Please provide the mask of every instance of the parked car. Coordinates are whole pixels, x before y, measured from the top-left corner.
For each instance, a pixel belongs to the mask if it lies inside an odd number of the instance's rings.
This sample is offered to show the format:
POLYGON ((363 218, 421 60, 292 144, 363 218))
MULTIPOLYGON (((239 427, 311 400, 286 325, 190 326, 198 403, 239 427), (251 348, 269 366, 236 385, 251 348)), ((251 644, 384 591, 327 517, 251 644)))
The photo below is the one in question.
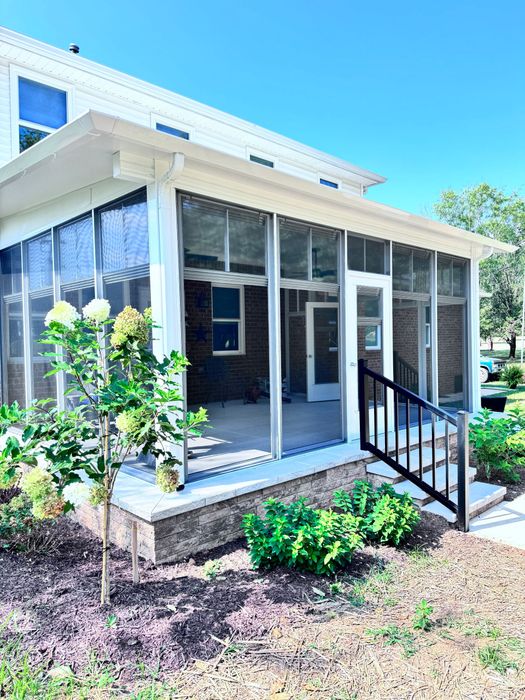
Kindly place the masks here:
POLYGON ((506 361, 499 358, 482 357, 480 361, 480 383, 486 383, 492 377, 497 376, 502 371, 506 364, 506 361))

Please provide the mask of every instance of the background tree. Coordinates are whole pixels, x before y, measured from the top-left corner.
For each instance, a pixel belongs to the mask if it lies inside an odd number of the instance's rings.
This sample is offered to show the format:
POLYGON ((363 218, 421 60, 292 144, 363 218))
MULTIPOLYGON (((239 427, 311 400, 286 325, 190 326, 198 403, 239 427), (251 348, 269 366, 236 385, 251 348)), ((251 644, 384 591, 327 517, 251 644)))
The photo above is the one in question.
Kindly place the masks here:
POLYGON ((456 192, 451 190, 443 191, 440 199, 433 207, 434 212, 441 221, 500 241, 518 246, 516 253, 509 255, 493 255, 480 263, 480 281, 482 289, 489 292, 491 296, 482 302, 482 337, 490 338, 501 336, 509 345, 509 357, 514 358, 516 354, 516 339, 521 320, 523 281, 525 258, 525 199, 514 193, 508 194, 485 183, 456 192))

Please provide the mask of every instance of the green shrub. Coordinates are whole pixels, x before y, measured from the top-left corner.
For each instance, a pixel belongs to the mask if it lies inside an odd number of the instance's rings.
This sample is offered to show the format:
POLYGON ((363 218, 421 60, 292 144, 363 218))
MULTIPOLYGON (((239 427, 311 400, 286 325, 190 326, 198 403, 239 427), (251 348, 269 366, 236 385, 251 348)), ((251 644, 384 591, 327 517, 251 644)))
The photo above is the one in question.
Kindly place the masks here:
POLYGON ((376 489, 370 483, 363 481, 357 481, 350 493, 343 490, 336 491, 333 498, 335 506, 345 513, 354 515, 359 521, 359 525, 364 537, 367 541, 398 546, 413 530, 420 520, 420 515, 409 494, 399 494, 388 484, 384 484, 376 489))
POLYGON ((433 606, 428 603, 425 599, 421 599, 421 600, 416 607, 412 622, 412 626, 414 630, 429 631, 431 628, 433 623, 431 616, 434 611, 433 606))
POLYGON ((521 365, 517 364, 507 364, 501 373, 500 378, 510 389, 514 389, 518 387, 519 384, 523 383, 524 374, 521 365))
POLYGON ((0 490, 0 549, 43 554, 55 551, 60 543, 54 523, 44 523, 35 519, 32 504, 29 498, 17 488, 0 490))
POLYGON ((209 580, 213 580, 220 574, 222 567, 220 560, 209 560, 204 563, 203 568, 203 572, 205 577, 209 580))
POLYGON ((331 510, 315 509, 307 505, 307 499, 302 498, 288 505, 271 498, 265 502, 266 517, 262 518, 254 514, 246 514, 243 519, 243 527, 247 540, 253 565, 257 568, 270 568, 281 565, 304 571, 311 571, 318 574, 330 574, 350 561, 354 552, 363 545, 363 539, 359 529, 359 520, 353 514, 335 512, 331 510))
POLYGON ((16 548, 16 543, 28 534, 34 523, 31 511, 31 501, 22 494, 18 493, 13 495, 10 499, 0 504, 0 546, 5 549, 16 548))
POLYGON ((494 477, 499 478, 507 483, 520 482, 520 474, 517 467, 525 465, 525 410, 521 408, 511 408, 507 413, 507 417, 493 417, 489 409, 484 409, 475 417, 470 425, 470 443, 473 449, 473 458, 488 480, 494 477))

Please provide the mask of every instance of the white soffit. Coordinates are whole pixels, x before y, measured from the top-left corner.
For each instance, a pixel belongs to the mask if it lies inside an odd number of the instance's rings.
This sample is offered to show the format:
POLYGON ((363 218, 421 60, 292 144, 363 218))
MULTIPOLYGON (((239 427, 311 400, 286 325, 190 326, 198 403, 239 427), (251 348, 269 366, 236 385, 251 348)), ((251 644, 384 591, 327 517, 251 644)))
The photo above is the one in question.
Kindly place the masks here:
MULTIPOLYGON (((467 256, 470 250, 501 252, 514 252, 514 247, 494 240, 337 190, 272 169, 266 169, 248 161, 131 122, 94 111, 89 111, 47 137, 0 168, 0 219, 37 207, 61 196, 115 176, 115 163, 133 162, 133 180, 140 183, 140 163, 144 163, 144 184, 151 181, 153 161, 168 168, 174 153, 183 153, 187 164, 180 181, 185 183, 185 173, 209 185, 216 197, 221 198, 220 182, 235 183, 241 199, 244 190, 247 196, 251 193, 258 201, 239 201, 235 203, 262 207, 266 201, 268 210, 291 216, 311 216, 313 222, 364 233, 370 233, 394 240, 420 241, 420 245, 446 250, 448 241, 455 250, 462 249, 467 256)), ((211 194, 204 185, 201 194, 211 194)))

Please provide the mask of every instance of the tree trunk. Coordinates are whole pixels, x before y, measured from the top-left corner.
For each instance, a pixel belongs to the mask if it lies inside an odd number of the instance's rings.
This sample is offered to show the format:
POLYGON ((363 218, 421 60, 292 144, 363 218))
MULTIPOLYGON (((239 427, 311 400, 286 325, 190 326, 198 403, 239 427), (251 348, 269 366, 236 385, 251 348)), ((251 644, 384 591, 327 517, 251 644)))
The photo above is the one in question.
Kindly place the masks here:
POLYGON ((516 355, 516 334, 512 333, 508 339, 509 347, 509 359, 515 359, 516 355))
POLYGON ((494 349, 494 342, 492 336, 489 340, 490 346, 490 351, 493 351, 494 349))

